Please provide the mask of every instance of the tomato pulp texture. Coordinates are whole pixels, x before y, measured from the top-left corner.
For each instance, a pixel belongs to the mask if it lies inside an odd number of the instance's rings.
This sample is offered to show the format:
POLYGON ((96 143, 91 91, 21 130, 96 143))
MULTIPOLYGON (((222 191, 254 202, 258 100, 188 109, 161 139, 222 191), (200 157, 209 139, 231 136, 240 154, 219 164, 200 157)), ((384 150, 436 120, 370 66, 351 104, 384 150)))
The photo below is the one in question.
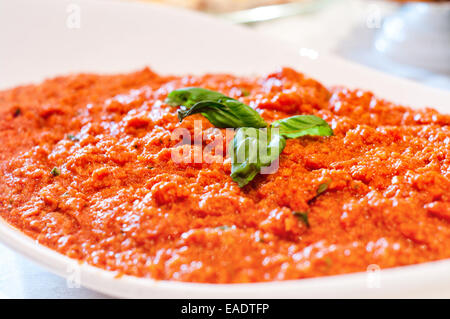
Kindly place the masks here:
POLYGON ((85 74, 54 78, 37 85, 23 86, 0 92, 0 216, 38 242, 72 258, 121 274, 170 280, 217 283, 237 283, 294 279, 363 271, 372 263, 384 268, 450 258, 450 170, 449 165, 450 117, 431 109, 415 110, 376 98, 372 93, 338 87, 329 88, 287 67, 277 72, 263 77, 240 77, 224 74, 210 74, 202 76, 161 76, 148 69, 133 73, 109 76, 85 74), (298 114, 314 114, 326 120, 333 128, 335 136, 290 139, 280 157, 278 172, 268 175, 259 175, 248 185, 241 189, 230 177, 231 163, 175 163, 170 153, 179 141, 171 138, 173 130, 180 127, 189 129, 194 140, 194 120, 202 121, 204 147, 220 132, 198 113, 179 123, 176 109, 163 102, 171 90, 189 86, 197 86, 219 91, 254 107, 267 122, 298 114), (328 183, 328 188, 317 197, 318 186, 328 183))

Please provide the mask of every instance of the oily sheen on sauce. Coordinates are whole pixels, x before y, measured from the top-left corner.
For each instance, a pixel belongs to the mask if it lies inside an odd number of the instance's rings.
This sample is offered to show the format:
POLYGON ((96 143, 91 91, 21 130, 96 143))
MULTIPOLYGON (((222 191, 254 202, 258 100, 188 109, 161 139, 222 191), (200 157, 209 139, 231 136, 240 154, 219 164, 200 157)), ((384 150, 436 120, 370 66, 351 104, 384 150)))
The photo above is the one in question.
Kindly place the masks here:
POLYGON ((272 74, 260 77, 240 77, 224 74, 209 74, 202 76, 161 76, 147 69, 132 73, 111 76, 84 74, 53 78, 38 85, 23 86, 0 92, 0 216, 38 242, 72 258, 122 274, 171 280, 218 283, 252 282, 295 279, 363 271, 372 263, 384 268, 450 258, 450 170, 449 166, 450 116, 431 109, 415 110, 377 98, 372 93, 338 87, 328 88, 292 69, 284 68, 272 74), (279 169, 271 175, 259 175, 242 189, 230 177, 231 163, 179 163, 172 160, 171 151, 179 141, 172 139, 172 132, 179 127, 187 128, 194 136, 194 121, 201 121, 205 145, 220 131, 198 113, 178 122, 177 109, 164 103, 165 99, 172 90, 189 86, 204 87, 238 99, 256 109, 267 123, 298 114, 313 114, 327 121, 333 129, 335 136, 289 139, 280 157, 279 169), (325 182, 327 189, 317 194, 325 182))

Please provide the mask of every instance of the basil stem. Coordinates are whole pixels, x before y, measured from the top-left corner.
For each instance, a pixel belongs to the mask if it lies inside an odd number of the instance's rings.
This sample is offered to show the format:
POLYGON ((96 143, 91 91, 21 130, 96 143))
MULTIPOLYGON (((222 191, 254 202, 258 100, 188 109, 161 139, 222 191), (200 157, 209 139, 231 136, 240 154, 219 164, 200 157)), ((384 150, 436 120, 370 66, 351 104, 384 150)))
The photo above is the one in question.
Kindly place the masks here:
POLYGON ((229 146, 229 152, 232 163, 231 176, 234 181, 238 183, 239 187, 243 187, 251 181, 260 172, 263 167, 269 167, 279 156, 286 144, 286 140, 279 134, 278 130, 266 129, 268 128, 260 129, 244 127, 237 130, 232 141, 229 146))
POLYGON ((279 120, 272 123, 272 127, 279 128, 281 135, 287 138, 296 138, 307 135, 318 136, 329 136, 333 135, 333 131, 327 122, 319 117, 312 115, 298 115, 279 120))
POLYGON ((189 115, 200 113, 204 116, 215 126, 219 128, 228 128, 251 127, 262 128, 268 125, 254 109, 239 101, 226 96, 220 93, 201 88, 186 88, 173 91, 168 95, 166 102, 171 106, 183 106, 178 112, 178 117, 180 122, 189 115))

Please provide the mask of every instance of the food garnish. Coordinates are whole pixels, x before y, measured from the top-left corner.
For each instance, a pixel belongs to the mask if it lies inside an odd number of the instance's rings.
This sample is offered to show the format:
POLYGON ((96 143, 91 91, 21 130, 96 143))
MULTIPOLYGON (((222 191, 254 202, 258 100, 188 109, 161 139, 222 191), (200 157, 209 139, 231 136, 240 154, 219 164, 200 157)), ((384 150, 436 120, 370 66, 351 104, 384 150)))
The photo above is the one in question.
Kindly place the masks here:
POLYGON ((304 136, 333 136, 333 131, 326 121, 314 115, 298 115, 275 121, 271 125, 267 124, 257 111, 246 104, 217 92, 202 88, 191 87, 175 90, 169 93, 166 103, 172 106, 179 106, 178 117, 180 121, 191 115, 200 113, 218 128, 238 128, 233 139, 228 148, 232 161, 231 177, 241 187, 246 185, 260 172, 262 167, 268 167, 279 157, 286 144, 286 139, 298 138, 304 136))

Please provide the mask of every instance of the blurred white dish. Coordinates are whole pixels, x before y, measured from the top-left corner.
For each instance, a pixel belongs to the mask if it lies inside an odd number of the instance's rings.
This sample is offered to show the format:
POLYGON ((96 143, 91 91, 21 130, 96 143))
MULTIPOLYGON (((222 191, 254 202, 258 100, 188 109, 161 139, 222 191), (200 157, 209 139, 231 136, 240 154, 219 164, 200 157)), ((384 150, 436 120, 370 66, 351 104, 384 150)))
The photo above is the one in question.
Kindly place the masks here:
POLYGON ((427 2, 425 3, 408 3, 404 5, 396 12, 385 19, 375 41, 375 49, 397 63, 419 67, 427 70, 431 70, 442 73, 450 73, 450 3, 446 2, 427 2))
MULTIPOLYGON (((240 74, 258 74, 272 71, 280 65, 291 66, 306 73, 328 85, 338 84, 371 90, 381 97, 415 107, 432 106, 447 114, 450 109, 450 93, 425 87, 408 81, 399 79, 305 48, 298 50, 286 46, 273 39, 263 37, 249 30, 228 24, 197 13, 147 4, 128 4, 111 2, 77 1, 76 6, 69 1, 54 0, 30 1, 32 0, 0 1, 0 88, 6 88, 21 84, 40 81, 46 77, 65 73, 85 71, 110 73, 128 71, 148 65, 160 73, 187 73, 222 72, 240 74), (77 11, 80 19, 69 20, 77 11), (76 28, 78 20, 80 28, 76 28)), ((375 280, 380 283, 380 288, 371 288, 374 279, 373 274, 362 273, 321 278, 269 283, 220 285, 158 281, 126 276, 117 279, 113 273, 79 263, 38 244, 0 219, 0 240, 14 249, 60 275, 73 280, 79 278, 84 286, 110 295, 123 297, 190 298, 268 298, 365 297, 450 297, 450 260, 385 270, 376 273, 375 280)))

